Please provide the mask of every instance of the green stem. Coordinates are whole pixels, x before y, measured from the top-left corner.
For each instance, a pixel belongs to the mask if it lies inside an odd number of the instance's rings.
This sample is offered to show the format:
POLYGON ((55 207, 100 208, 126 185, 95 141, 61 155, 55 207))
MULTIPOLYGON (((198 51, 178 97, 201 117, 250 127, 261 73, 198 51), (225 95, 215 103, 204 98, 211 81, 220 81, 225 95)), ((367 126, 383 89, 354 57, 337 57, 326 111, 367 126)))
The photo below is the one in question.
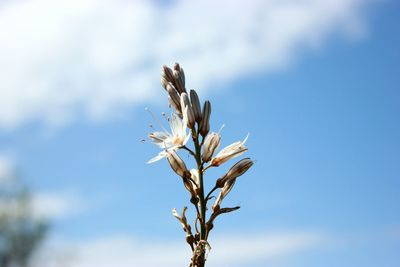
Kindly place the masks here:
POLYGON ((201 228, 200 231, 200 239, 202 240, 206 240, 206 229, 205 225, 206 221, 206 202, 204 197, 204 193, 203 172, 203 166, 201 158, 201 146, 199 143, 199 134, 194 131, 192 131, 193 139, 195 147, 195 156, 197 164, 198 171, 199 177, 199 200, 201 217, 200 224, 201 228))

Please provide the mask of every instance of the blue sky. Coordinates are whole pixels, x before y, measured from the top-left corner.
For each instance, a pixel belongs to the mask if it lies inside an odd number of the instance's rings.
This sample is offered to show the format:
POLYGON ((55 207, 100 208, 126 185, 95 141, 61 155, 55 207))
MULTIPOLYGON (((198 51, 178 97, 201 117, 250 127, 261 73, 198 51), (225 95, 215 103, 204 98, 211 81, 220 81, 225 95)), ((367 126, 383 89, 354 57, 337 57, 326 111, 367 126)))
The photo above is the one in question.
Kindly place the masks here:
MULTIPOLYGON (((321 1, 287 2, 287 6, 273 1, 267 5, 257 2, 243 6, 236 2, 219 16, 212 10, 205 14, 204 25, 189 21, 181 30, 173 28, 181 25, 167 15, 198 16, 193 10, 209 10, 211 3, 199 4, 173 1, 168 4, 135 2, 100 5, 90 1, 83 5, 60 2, 60 7, 41 0, 5 4, 0 10, 16 21, 25 13, 42 32, 30 39, 22 25, 9 26, 0 18, 0 36, 9 38, 0 45, 5 52, 19 37, 27 38, 28 48, 14 47, 8 51, 22 55, 18 62, 27 62, 22 69, 34 69, 39 71, 25 71, 0 64, 4 86, 1 90, 4 110, 0 114, 0 147, 2 166, 14 166, 34 191, 38 212, 53 219, 52 231, 41 261, 51 253, 55 263, 66 254, 73 255, 70 266, 173 266, 186 264, 187 250, 179 224, 171 215, 171 209, 189 205, 187 193, 164 161, 149 166, 144 163, 159 151, 152 144, 139 142, 150 132, 148 123, 156 125, 144 107, 149 107, 157 114, 168 110, 165 92, 158 83, 161 64, 180 62, 186 72, 188 86, 198 89, 202 100, 209 99, 213 104, 212 128, 217 131, 223 123, 222 146, 242 139, 250 132, 248 155, 257 161, 254 167, 240 179, 226 201, 229 205, 241 205, 241 211, 219 218, 210 241, 213 248, 209 256, 209 266, 307 266, 394 267, 400 263, 400 214, 398 210, 400 191, 400 104, 400 53, 399 4, 395 2, 321 1), (83 37, 62 24, 75 16, 81 19, 75 26, 97 30, 92 24, 104 20, 103 28, 118 26, 115 36, 111 30, 83 37), (43 7, 44 22, 54 21, 66 33, 64 46, 52 40, 55 30, 42 26, 36 11, 43 7), (122 16, 134 11, 137 17, 120 21, 110 8, 122 16), (74 10, 57 13, 64 4, 74 10), (126 46, 106 39, 126 40, 126 46), (156 39, 157 32, 166 33, 165 39, 156 39), (128 22, 142 27, 120 27, 128 22), (52 18, 50 10, 65 17, 52 18), (212 30, 213 23, 227 23, 212 30), (58 47, 48 51, 43 44, 58 47), (156 250, 159 256, 145 258, 156 250), (13 75, 27 81, 13 81, 13 75), (271 27, 267 21, 282 23, 271 27), (157 20, 157 13, 167 17, 157 20), (16 34, 11 34, 8 28, 15 29, 16 34)), ((205 180, 212 186, 212 180, 228 168, 233 162, 212 173, 205 180)), ((58 266, 47 260, 40 266, 58 266)))

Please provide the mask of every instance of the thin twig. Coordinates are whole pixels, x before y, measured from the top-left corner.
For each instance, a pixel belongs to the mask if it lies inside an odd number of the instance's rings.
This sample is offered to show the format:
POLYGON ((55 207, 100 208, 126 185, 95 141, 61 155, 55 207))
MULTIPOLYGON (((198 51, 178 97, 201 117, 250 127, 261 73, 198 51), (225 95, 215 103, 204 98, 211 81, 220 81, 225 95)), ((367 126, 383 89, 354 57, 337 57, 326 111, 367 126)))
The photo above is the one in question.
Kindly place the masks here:
POLYGON ((203 170, 203 172, 204 172, 211 167, 213 167, 213 165, 209 164, 211 165, 206 166, 203 170))
POLYGON ((188 151, 191 155, 195 157, 196 156, 194 152, 189 148, 186 146, 182 146, 182 148, 188 151))
POLYGON ((216 187, 215 185, 214 187, 207 195, 205 199, 206 205, 207 205, 208 200, 211 199, 211 195, 214 191, 218 189, 217 185, 216 187))

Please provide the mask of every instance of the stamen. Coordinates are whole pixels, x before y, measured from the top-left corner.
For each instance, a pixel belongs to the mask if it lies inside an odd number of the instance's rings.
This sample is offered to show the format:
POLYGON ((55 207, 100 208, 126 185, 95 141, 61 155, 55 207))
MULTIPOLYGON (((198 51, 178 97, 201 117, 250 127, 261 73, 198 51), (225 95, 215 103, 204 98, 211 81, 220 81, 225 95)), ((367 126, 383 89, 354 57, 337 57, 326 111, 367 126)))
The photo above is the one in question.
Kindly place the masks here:
POLYGON ((155 122, 159 124, 160 128, 166 132, 169 132, 166 129, 162 124, 162 123, 154 114, 150 109, 146 107, 145 110, 149 112, 155 122))
POLYGON ((222 130, 225 126, 225 124, 222 124, 222 125, 219 130, 218 133, 220 135, 222 130))

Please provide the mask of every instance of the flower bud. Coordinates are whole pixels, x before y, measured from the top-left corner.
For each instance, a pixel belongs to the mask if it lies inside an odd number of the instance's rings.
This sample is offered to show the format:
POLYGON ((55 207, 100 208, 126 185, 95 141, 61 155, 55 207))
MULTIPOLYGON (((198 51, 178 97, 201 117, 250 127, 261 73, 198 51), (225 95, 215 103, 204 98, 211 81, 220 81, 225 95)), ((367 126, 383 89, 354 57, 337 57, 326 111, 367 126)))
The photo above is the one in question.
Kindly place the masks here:
POLYGON ((183 68, 177 63, 175 63, 173 69, 174 67, 174 70, 179 72, 179 78, 181 79, 181 83, 185 86, 185 76, 183 68))
POLYGON ((255 163, 250 158, 246 158, 244 159, 243 159, 238 162, 233 166, 231 168, 223 177, 217 180, 217 185, 218 187, 222 187, 229 181, 233 180, 242 175, 255 163))
POLYGON ((183 183, 185 187, 191 195, 191 197, 195 199, 196 197, 196 193, 194 188, 194 184, 190 181, 191 180, 187 178, 190 177, 190 173, 186 172, 188 173, 185 173, 185 177, 183 179, 183 183))
POLYGON ((220 141, 221 137, 218 133, 212 132, 207 135, 204 142, 203 147, 202 160, 205 162, 209 162, 211 159, 214 153, 218 148, 220 144, 220 141))
POLYGON ((202 118, 201 109, 200 103, 198 95, 194 89, 190 90, 190 98, 194 114, 195 119, 197 123, 200 123, 202 118))
POLYGON ((211 104, 208 100, 206 101, 205 102, 203 108, 202 118, 200 126, 200 132, 203 137, 207 135, 209 131, 210 128, 209 121, 211 113, 211 104))
POLYGON ((174 86, 173 87, 172 83, 168 83, 166 89, 168 92, 170 100, 171 98, 170 102, 171 104, 178 113, 181 113, 182 109, 181 110, 180 98, 178 93, 174 86))
POLYGON ((195 124, 195 122, 193 110, 188 96, 187 93, 182 93, 180 97, 180 100, 182 111, 184 118, 184 119, 187 123, 188 128, 193 129, 195 124))
POLYGON ((167 159, 171 167, 175 172, 176 173, 183 178, 187 176, 188 171, 184 162, 174 150, 168 150, 166 154, 167 159))
POLYGON ((167 90, 167 86, 169 82, 167 80, 164 76, 162 76, 160 82, 161 80, 161 84, 165 90, 167 90))
POLYGON ((175 63, 173 67, 173 75, 176 87, 177 87, 178 91, 179 92, 181 93, 186 92, 185 85, 185 78, 183 70, 178 63, 175 63))
POLYGON ((164 64, 161 74, 162 78, 168 82, 173 82, 174 80, 173 72, 170 68, 165 65, 164 64))
POLYGON ((211 165, 214 166, 218 166, 227 161, 230 159, 234 158, 241 155, 248 150, 248 148, 244 146, 245 142, 246 142, 249 135, 247 135, 247 137, 242 141, 238 141, 226 147, 219 152, 211 161, 211 165))
POLYGON ((229 181, 222 187, 222 188, 212 207, 212 208, 214 212, 218 210, 219 210, 222 200, 227 196, 232 189, 235 183, 236 179, 234 179, 229 181))
POLYGON ((181 110, 180 103, 178 107, 175 102, 174 102, 170 96, 168 96, 168 100, 170 104, 170 108, 171 107, 175 109, 175 113, 179 116, 178 117, 182 119, 183 118, 180 108, 181 110))

